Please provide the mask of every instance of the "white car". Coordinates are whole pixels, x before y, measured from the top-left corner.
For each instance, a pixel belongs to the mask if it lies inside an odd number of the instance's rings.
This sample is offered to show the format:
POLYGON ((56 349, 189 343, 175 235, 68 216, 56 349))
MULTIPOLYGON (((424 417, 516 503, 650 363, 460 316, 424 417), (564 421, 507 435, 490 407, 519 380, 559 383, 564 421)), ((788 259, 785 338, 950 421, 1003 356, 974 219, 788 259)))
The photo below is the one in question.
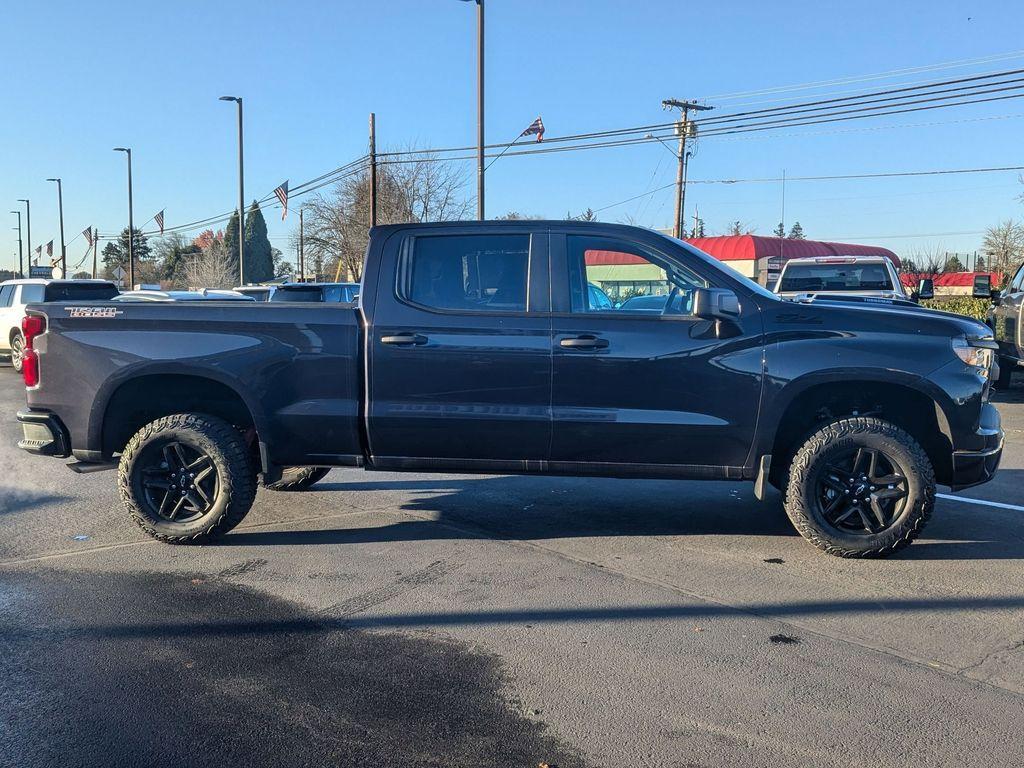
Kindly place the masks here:
POLYGON ((15 371, 21 372, 24 343, 21 333, 21 321, 25 314, 25 305, 52 300, 88 301, 93 300, 107 300, 117 294, 117 288, 112 282, 101 280, 73 280, 18 279, 0 282, 0 355, 9 355, 15 371))
POLYGON ((820 296, 824 298, 839 295, 892 299, 913 300, 914 296, 909 296, 905 293, 896 269, 891 260, 884 256, 835 256, 829 257, 794 258, 785 263, 775 287, 774 292, 784 298, 790 299, 820 296))

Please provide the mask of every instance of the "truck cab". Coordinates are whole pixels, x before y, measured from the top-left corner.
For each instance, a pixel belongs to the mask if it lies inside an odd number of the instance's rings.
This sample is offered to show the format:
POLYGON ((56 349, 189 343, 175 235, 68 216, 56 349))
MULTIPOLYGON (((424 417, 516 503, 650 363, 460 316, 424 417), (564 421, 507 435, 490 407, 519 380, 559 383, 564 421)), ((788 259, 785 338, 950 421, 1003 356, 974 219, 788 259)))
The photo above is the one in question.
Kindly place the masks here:
POLYGON ((884 256, 830 256, 828 257, 798 258, 787 261, 784 266, 774 289, 775 293, 787 299, 820 296, 824 299, 830 296, 862 296, 887 299, 908 299, 892 261, 884 256))
POLYGON ((1011 384, 1013 373, 1019 371, 1024 364, 1024 264, 1021 264, 1001 291, 993 292, 993 304, 989 312, 987 321, 999 346, 1000 386, 1007 387, 1011 384))

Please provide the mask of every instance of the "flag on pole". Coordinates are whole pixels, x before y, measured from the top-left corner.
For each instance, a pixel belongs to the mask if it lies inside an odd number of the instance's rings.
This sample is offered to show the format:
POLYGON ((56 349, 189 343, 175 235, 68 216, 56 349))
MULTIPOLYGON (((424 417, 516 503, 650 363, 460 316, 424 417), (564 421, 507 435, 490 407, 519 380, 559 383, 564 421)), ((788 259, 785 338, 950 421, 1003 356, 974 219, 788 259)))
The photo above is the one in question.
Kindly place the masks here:
POLYGON ((53 242, 52 238, 46 245, 46 251, 48 258, 52 258, 53 254, 53 242))
POLYGON ((537 116, 539 117, 529 125, 520 136, 536 135, 537 137, 536 142, 542 142, 545 129, 541 116, 537 116))
POLYGON ((280 202, 282 206, 282 220, 286 219, 288 211, 288 179, 274 190, 274 194, 280 202))
POLYGON ((93 246, 93 239, 92 230, 91 226, 84 229, 82 233, 86 240, 89 247, 93 246))
POLYGON ((154 217, 155 222, 159 228, 161 235, 164 233, 164 210, 160 210, 154 217))

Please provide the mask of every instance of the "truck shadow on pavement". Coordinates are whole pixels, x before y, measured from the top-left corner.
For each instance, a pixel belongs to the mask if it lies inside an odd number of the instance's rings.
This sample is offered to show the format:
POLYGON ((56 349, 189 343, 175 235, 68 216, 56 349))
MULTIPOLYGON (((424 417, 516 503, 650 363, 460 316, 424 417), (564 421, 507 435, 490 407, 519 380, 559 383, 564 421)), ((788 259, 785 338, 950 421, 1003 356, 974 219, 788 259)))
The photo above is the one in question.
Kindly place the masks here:
MULTIPOLYGON (((303 530, 239 530, 222 539, 222 545, 325 545, 469 538, 532 540, 592 537, 667 536, 747 536, 760 539, 751 553, 752 557, 777 556, 779 547, 802 542, 783 511, 781 495, 773 491, 765 503, 754 500, 750 486, 727 483, 536 477, 452 477, 396 479, 394 474, 366 482, 367 475, 351 473, 359 481, 322 484, 311 493, 343 492, 350 495, 358 508, 361 495, 390 495, 395 510, 428 519, 407 520, 382 526, 303 530)), ((975 506, 940 499, 929 526, 914 544, 894 557, 910 560, 1024 559, 1024 542, 1020 512, 975 506)), ((1014 475, 1011 487, 1024 481, 1024 470, 1005 470, 1001 475, 1014 475)))

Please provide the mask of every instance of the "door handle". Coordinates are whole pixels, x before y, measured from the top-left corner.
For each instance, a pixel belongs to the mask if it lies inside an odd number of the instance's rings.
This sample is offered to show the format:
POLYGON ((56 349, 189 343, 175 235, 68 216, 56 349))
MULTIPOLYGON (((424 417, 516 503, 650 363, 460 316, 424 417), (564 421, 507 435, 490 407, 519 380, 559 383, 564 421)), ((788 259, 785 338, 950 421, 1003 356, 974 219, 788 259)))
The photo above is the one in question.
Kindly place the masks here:
POLYGON ((591 335, 582 335, 577 337, 567 338, 560 340, 560 346, 567 348, 582 349, 598 349, 607 348, 609 344, 608 340, 591 335))
POLYGON ((384 344, 401 346, 414 345, 422 345, 428 343, 428 339, 425 335, 410 333, 399 334, 381 337, 381 343, 384 344))

